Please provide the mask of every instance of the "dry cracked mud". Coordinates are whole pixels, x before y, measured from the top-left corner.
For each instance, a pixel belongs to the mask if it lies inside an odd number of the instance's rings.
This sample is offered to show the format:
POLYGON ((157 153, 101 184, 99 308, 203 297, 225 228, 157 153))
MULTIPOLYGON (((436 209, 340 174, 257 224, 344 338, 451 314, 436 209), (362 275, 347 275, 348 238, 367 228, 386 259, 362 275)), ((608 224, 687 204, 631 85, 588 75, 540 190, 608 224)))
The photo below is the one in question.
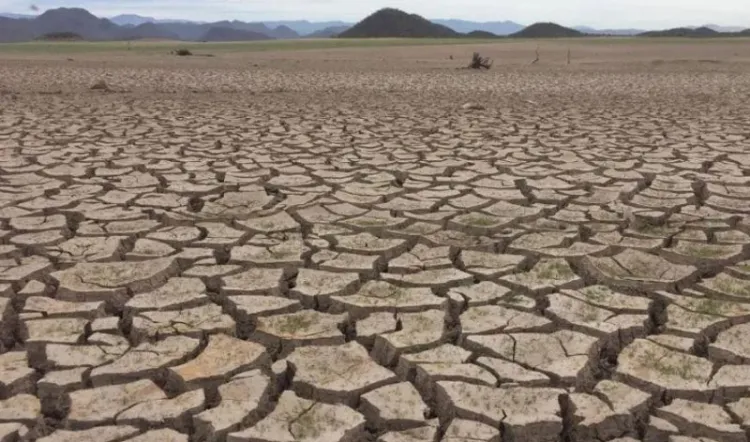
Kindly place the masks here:
MULTIPOLYGON (((705 50, 689 43, 688 59, 654 63, 602 46, 568 66, 550 59, 529 67, 518 52, 525 42, 486 46, 501 56, 492 71, 481 74, 452 69, 447 56, 467 51, 460 46, 241 54, 167 61, 162 56, 81 54, 67 64, 50 55, 0 54, 0 360, 0 441, 5 442, 228 442, 499 442, 748 442, 750 435, 750 277, 750 107, 746 57, 749 50, 723 42, 701 44, 735 51, 737 62, 702 63, 705 50), (102 72, 102 59, 111 93, 87 89, 102 72)), ((635 55, 665 57, 665 45, 629 47, 635 55)))

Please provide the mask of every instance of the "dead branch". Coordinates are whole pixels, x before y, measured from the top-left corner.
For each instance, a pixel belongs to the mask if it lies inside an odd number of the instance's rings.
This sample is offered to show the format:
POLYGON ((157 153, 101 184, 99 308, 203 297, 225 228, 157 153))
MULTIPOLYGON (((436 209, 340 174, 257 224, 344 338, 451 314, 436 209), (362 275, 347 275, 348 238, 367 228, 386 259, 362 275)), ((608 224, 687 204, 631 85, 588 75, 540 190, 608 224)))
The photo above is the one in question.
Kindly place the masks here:
POLYGON ((493 61, 486 57, 481 57, 479 53, 475 52, 472 57, 472 59, 468 67, 468 68, 473 69, 489 69, 492 67, 493 61))
POLYGON ((538 45, 535 51, 536 57, 531 63, 531 64, 535 64, 540 61, 539 49, 538 45))

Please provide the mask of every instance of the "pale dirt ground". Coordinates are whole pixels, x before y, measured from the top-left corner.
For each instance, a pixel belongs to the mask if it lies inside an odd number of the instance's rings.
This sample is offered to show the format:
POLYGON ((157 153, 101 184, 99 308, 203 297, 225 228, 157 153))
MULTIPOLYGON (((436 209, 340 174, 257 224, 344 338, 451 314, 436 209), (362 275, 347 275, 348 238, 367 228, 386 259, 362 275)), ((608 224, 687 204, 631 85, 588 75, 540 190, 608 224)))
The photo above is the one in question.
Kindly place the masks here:
POLYGON ((83 441, 573 441, 747 441, 750 424, 750 172, 750 43, 741 40, 705 42, 541 42, 541 62, 530 66, 537 43, 523 42, 492 45, 219 54, 214 58, 95 54, 0 54, 0 440, 83 441), (474 49, 497 60, 489 73, 458 70, 474 49), (103 78, 112 91, 92 91, 90 86, 103 78))

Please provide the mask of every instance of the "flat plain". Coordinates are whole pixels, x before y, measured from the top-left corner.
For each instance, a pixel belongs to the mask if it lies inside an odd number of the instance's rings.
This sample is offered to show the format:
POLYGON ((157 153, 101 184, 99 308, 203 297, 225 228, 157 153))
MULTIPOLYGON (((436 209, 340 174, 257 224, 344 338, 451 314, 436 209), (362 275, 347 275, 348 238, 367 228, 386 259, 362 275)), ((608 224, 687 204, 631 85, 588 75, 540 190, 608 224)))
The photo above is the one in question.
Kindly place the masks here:
POLYGON ((619 39, 524 41, 394 41, 201 44, 162 42, 0 44, 0 441, 423 442, 636 442, 747 442, 750 419, 750 40, 663 40, 619 39), (490 71, 461 70, 476 50, 496 61, 490 71), (192 58, 169 54, 181 46, 193 51, 192 58))

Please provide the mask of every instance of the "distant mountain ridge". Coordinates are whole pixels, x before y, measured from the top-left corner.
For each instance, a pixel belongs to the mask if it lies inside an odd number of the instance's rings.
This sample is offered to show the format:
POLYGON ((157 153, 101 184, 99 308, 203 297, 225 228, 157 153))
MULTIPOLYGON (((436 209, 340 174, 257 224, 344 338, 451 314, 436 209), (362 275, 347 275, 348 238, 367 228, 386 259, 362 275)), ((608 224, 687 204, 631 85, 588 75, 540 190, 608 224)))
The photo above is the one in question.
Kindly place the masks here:
POLYGON ((59 8, 50 10, 31 18, 12 18, 0 17, 0 42, 16 42, 33 40, 50 34, 69 33, 79 35, 82 39, 95 41, 108 40, 159 39, 198 41, 220 39, 225 42, 229 35, 244 41, 266 39, 291 39, 301 37, 295 31, 286 26, 271 28, 262 23, 249 23, 238 21, 225 21, 213 23, 200 23, 173 21, 163 21, 157 22, 149 21, 150 17, 132 16, 118 16, 117 20, 124 25, 119 25, 111 20, 97 17, 83 8, 59 8))
POLYGON ((203 41, 214 42, 246 41, 271 40, 272 38, 262 33, 249 30, 244 30, 215 26, 209 29, 203 37, 203 41))
MULTIPOLYGON (((317 22, 304 20, 253 22, 226 20, 212 23, 174 19, 162 19, 134 14, 123 14, 108 18, 99 18, 81 8, 59 8, 48 10, 38 15, 7 13, 0 13, 0 42, 28 41, 48 35, 71 33, 87 40, 120 40, 150 38, 198 41, 220 34, 230 35, 232 30, 247 32, 235 35, 244 39, 252 37, 282 39, 301 38, 328 38, 340 35, 355 35, 350 30, 355 24, 342 21, 317 22), (220 32, 216 30, 208 34, 214 28, 225 29, 220 32)), ((496 21, 478 22, 456 19, 427 19, 400 11, 400 17, 413 17, 406 20, 419 29, 408 29, 389 19, 360 34, 373 36, 384 35, 451 37, 465 35, 477 38, 491 38, 495 36, 521 36, 533 34, 549 38, 564 36, 577 36, 576 32, 595 35, 699 37, 750 35, 750 29, 734 26, 723 26, 712 24, 697 27, 691 26, 662 30, 626 29, 599 29, 588 26, 579 26, 568 28, 555 24, 539 32, 538 23, 527 27, 512 21, 496 21), (393 30, 378 31, 374 28, 394 25, 399 29, 394 34, 393 30)))
POLYGON ((599 29, 588 26, 576 26, 572 28, 574 29, 587 34, 607 35, 620 36, 632 36, 640 34, 647 31, 643 29, 628 28, 620 29, 607 29, 609 28, 599 29))

